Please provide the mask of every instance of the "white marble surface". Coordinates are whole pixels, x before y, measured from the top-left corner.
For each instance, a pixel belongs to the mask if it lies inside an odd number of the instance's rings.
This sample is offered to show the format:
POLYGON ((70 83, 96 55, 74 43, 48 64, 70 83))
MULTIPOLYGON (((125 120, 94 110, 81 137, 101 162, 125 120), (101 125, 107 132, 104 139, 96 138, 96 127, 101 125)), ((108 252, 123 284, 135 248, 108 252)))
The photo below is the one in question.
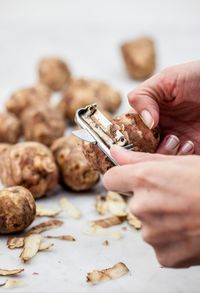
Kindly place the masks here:
MULTIPOLYGON (((138 1, 130 0, 31 0, 0 0, 0 107, 3 108, 4 101, 12 91, 19 87, 32 84, 37 80, 35 69, 38 59, 45 55, 51 54, 60 56, 70 63, 74 75, 91 77, 106 80, 121 90, 124 96, 124 102, 119 112, 128 109, 125 94, 138 84, 128 79, 124 71, 118 46, 124 40, 144 34, 150 34, 157 41, 158 61, 157 70, 169 65, 199 58, 200 46, 200 20, 199 16, 200 4, 199 0, 170 0, 166 1, 154 0, 142 0, 138 1)), ((55 246, 51 251, 38 254, 30 263, 25 265, 25 271, 20 278, 24 280, 25 284, 24 288, 14 289, 13 292, 88 292, 103 292, 170 293, 199 292, 200 282, 199 275, 200 271, 199 267, 180 270, 164 269, 160 267, 155 258, 153 250, 141 240, 140 233, 131 230, 123 231, 124 239, 120 240, 110 239, 110 246, 106 247, 101 243, 110 236, 89 236, 82 233, 83 228, 87 226, 87 221, 97 217, 94 208, 94 197, 88 193, 77 195, 64 191, 58 191, 54 196, 40 200, 40 204, 51 207, 58 206, 59 197, 66 194, 82 210, 83 216, 81 221, 70 220, 65 214, 58 218, 65 220, 65 225, 58 229, 44 233, 54 235, 64 233, 71 234, 77 238, 77 242, 63 242, 54 240, 55 246), (85 281, 86 273, 94 269, 109 267, 121 260, 126 263, 132 273, 118 280, 93 287, 87 285, 85 281), (40 275, 31 275, 37 271, 40 275)), ((1 236, 0 243, 0 267, 9 267, 22 266, 18 258, 19 250, 10 251, 6 248, 5 239, 1 236)), ((101 188, 100 186, 94 191, 95 195, 101 188)), ((111 229, 119 231, 120 227, 111 229)), ((1 277, 0 284, 5 279, 1 277)), ((56 95, 55 100, 60 98, 56 95)), ((1 292, 5 291, 0 287, 1 292)))

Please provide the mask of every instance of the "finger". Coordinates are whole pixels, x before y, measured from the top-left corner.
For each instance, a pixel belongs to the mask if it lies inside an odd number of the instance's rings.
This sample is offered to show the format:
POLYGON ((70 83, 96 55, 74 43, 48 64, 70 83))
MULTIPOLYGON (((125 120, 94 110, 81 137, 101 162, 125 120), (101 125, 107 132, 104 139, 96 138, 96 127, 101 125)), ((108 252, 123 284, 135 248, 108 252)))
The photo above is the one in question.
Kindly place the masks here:
MULTIPOLYGON (((186 235, 183 235, 176 230, 177 231, 172 231, 170 226, 167 227, 163 226, 161 230, 159 226, 158 225, 158 229, 154 224, 152 227, 151 222, 151 218, 149 219, 150 223, 150 224, 141 220, 142 224, 142 236, 144 240, 144 241, 153 246, 159 246, 167 244, 170 242, 179 241, 184 239, 188 239, 186 235)), ((170 217, 167 218, 170 219, 170 217)))
POLYGON ((148 127, 151 129, 157 126, 157 125, 159 121, 159 108, 157 102, 151 98, 146 95, 142 96, 143 95, 133 92, 130 94, 129 95, 129 102, 132 107, 139 113, 143 121, 146 125, 148 127))
POLYGON ((154 247, 155 249, 157 258, 160 264, 166 267, 170 267, 179 268, 188 267, 192 265, 199 265, 200 261, 199 251, 200 239, 197 237, 192 237, 188 238, 183 238, 182 240, 169 242, 164 245, 159 245, 154 247))
POLYGON ((152 221, 152 225, 156 226, 156 228, 162 228, 164 224, 173 229, 177 226, 181 233, 187 232, 183 222, 180 224, 179 218, 180 214, 179 210, 183 211, 187 210, 183 201, 182 198, 174 198, 174 196, 169 194, 168 189, 164 194, 160 191, 160 187, 159 183, 156 183, 156 177, 155 182, 151 179, 146 179, 147 183, 149 180, 148 188, 142 188, 138 189, 134 196, 129 203, 129 207, 130 211, 140 219, 150 224, 152 221), (171 227, 172 222, 166 220, 168 216, 174 219, 174 226, 171 227), (173 203, 176 199, 176 205, 173 203))
MULTIPOLYGON (((121 193, 129 192, 134 190, 139 186, 145 186, 146 184, 146 180, 143 175, 144 174, 138 175, 134 174, 134 169, 135 171, 134 165, 123 165, 125 166, 120 166, 114 167, 108 170, 105 174, 103 178, 103 184, 107 189, 108 190, 115 191, 121 193)), ((138 172, 138 170, 137 169, 137 173, 141 173, 143 172, 138 172)))
POLYGON ((157 74, 143 83, 141 85, 131 92, 128 95, 130 105, 140 114, 143 119, 145 123, 150 129, 156 127, 159 121, 159 108, 158 104, 156 100, 156 96, 159 97, 158 86, 159 84, 160 74, 157 74))
POLYGON ((158 154, 152 154, 148 153, 138 152, 131 151, 119 146, 112 146, 111 150, 110 148, 111 155, 116 162, 120 165, 134 164, 146 161, 153 161, 157 160, 166 159, 165 156, 158 154))
POLYGON ((103 178, 103 184, 107 190, 115 191, 120 193, 132 191, 132 186, 130 186, 132 182, 131 181, 133 180, 130 180, 130 174, 129 172, 129 176, 126 176, 127 171, 130 172, 130 166, 122 166, 118 167, 118 166, 110 169, 106 172, 103 178), (120 181, 119 179, 120 177, 120 181))
POLYGON ((176 155, 179 147, 180 145, 180 141, 178 137, 174 135, 169 135, 167 136, 166 136, 159 146, 157 150, 157 153, 161 154, 170 155, 176 155))
POLYGON ((193 154, 194 152, 194 143, 192 141, 188 141, 186 142, 182 145, 181 146, 178 151, 178 155, 184 155, 193 154))

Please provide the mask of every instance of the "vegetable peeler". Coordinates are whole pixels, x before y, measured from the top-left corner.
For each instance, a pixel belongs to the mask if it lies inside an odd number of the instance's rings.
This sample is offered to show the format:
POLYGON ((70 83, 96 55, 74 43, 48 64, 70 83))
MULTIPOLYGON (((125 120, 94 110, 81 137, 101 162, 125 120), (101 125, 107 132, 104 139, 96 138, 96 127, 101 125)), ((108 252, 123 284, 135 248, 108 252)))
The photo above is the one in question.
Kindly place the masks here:
POLYGON ((130 150, 133 148, 133 145, 128 143, 128 142, 122 133, 103 115, 101 111, 99 111, 96 104, 92 104, 77 110, 75 116, 75 121, 82 129, 71 132, 79 138, 90 143, 97 144, 98 146, 114 165, 118 165, 116 161, 112 157, 110 153, 110 148, 114 145, 118 145, 130 150))

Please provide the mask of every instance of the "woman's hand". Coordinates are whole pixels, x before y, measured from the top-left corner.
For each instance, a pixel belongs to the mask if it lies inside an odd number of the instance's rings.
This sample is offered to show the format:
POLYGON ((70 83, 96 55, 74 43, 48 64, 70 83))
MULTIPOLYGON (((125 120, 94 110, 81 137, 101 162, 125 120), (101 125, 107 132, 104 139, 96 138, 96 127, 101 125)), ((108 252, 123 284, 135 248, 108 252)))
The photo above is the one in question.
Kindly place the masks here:
POLYGON ((131 210, 142 222, 142 234, 145 241, 153 246, 160 264, 167 267, 186 267, 192 265, 200 265, 200 156, 166 156, 159 154, 151 154, 137 153, 125 150, 119 147, 112 147, 111 152, 113 157, 121 166, 111 168, 104 176, 104 184, 107 189, 122 193, 130 191, 134 191, 134 195, 130 206, 131 210))
POLYGON ((185 64, 175 66, 166 69, 146 81, 129 94, 129 104, 142 116, 144 121, 149 128, 154 128, 159 123, 164 136, 159 148, 158 149, 158 153, 167 154, 178 154, 182 155, 195 153, 200 155, 200 61, 196 61, 185 64))

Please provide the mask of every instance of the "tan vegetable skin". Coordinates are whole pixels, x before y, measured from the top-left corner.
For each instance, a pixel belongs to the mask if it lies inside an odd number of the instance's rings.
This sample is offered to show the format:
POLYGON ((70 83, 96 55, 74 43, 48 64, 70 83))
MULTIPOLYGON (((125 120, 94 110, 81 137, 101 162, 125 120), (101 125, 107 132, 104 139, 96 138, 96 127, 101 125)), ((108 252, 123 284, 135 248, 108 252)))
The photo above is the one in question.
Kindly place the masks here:
POLYGON ((64 118, 61 112, 54 108, 48 105, 37 105, 39 106, 29 108, 25 110, 22 116, 22 122, 25 139, 31 141, 36 141, 44 144, 48 146, 52 144, 54 140, 60 137, 64 134, 65 127, 65 123, 64 118))
POLYGON ((36 208, 34 199, 30 191, 25 188, 21 186, 14 186, 12 187, 6 188, 0 191, 0 234, 6 234, 18 232, 22 231, 31 224, 35 217, 36 213, 36 208))
POLYGON ((57 185, 58 181, 58 170, 51 152, 48 148, 41 144, 36 142, 22 142, 7 148, 0 156, 0 176, 2 183, 6 186, 10 186, 21 185, 25 187, 30 190, 34 197, 34 198, 38 198, 44 196, 46 192, 51 190, 57 185))
MULTIPOLYGON (((146 152, 152 153, 156 151, 159 141, 160 136, 159 133, 159 129, 155 128, 154 130, 150 130, 144 123, 138 114, 134 113, 127 113, 116 118, 112 120, 113 125, 110 129, 110 137, 112 137, 112 133, 114 133, 116 129, 120 130, 130 144, 133 143, 133 151, 146 152)), ((102 172, 100 173, 104 173, 113 166, 111 162, 98 147, 97 145, 88 143, 83 141, 82 149, 85 156, 92 167, 96 170, 102 172)))
POLYGON ((45 58, 40 61, 38 68, 39 78, 40 82, 46 85, 53 90, 58 91, 56 90, 60 90, 69 83, 70 75, 71 75, 68 67, 65 62, 57 58, 56 58, 48 57, 50 58, 45 58))
POLYGON ((92 285, 95 285, 105 281, 113 280, 121 277, 127 274, 129 271, 128 267, 123 263, 121 262, 118 263, 113 266, 113 267, 101 270, 95 270, 87 274, 86 279, 86 281, 92 285))
POLYGON ((0 158, 4 153, 5 152, 11 147, 12 147, 12 145, 7 143, 0 143, 0 158))
POLYGON ((70 135, 72 136, 64 137, 60 138, 54 142, 51 148, 60 171, 62 180, 66 186, 70 187, 73 191, 80 191, 87 190, 91 188, 96 184, 99 179, 99 173, 93 170, 88 163, 84 156, 82 152, 80 140, 74 136, 70 135))
POLYGON ((121 103, 121 96, 118 91, 117 91, 107 84, 103 82, 92 80, 78 79, 74 79, 70 81, 70 82, 67 88, 64 90, 62 99, 58 106, 59 108, 70 121, 74 122, 75 111, 79 108, 84 107, 89 104, 97 103, 102 110, 105 110, 113 114, 118 108, 121 103))
POLYGON ((154 72, 156 64, 156 56, 154 44, 153 40, 149 38, 145 37, 143 37, 123 44, 121 48, 126 68, 128 73, 131 78, 136 79, 143 79, 148 77, 154 72))
POLYGON ((6 104, 6 107, 8 111, 13 113, 17 116, 21 116, 24 110, 30 107, 40 104, 46 104, 49 102, 51 93, 48 87, 42 84, 38 84, 38 85, 31 87, 20 89, 14 92, 9 99, 6 104))
POLYGON ((9 143, 16 143, 18 140, 21 133, 21 124, 19 120, 16 116, 11 113, 6 113, 0 113, 0 142, 9 143))

